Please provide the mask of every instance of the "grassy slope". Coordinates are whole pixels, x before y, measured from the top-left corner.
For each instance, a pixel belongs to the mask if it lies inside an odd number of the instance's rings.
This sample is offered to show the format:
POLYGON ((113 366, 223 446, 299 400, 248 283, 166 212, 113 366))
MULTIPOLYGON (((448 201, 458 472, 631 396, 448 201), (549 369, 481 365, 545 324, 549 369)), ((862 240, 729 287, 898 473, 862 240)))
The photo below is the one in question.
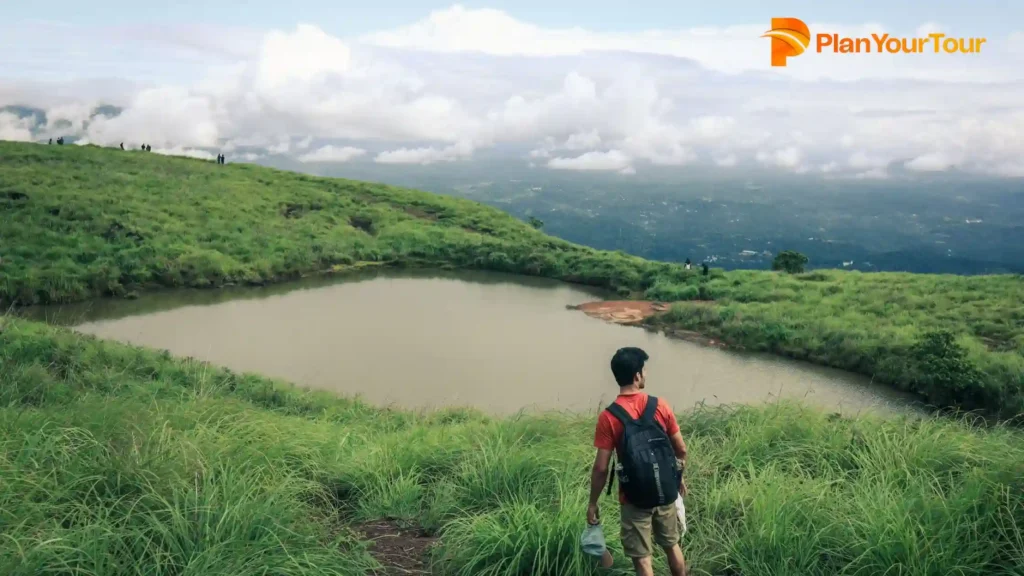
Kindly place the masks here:
POLYGON ((503 212, 469 201, 368 183, 319 178, 248 165, 220 166, 210 162, 88 147, 0 144, 0 302, 40 303, 79 300, 98 295, 121 295, 150 286, 214 286, 229 283, 259 283, 366 262, 480 268, 553 277, 666 300, 715 299, 716 305, 682 304, 665 321, 669 326, 706 331, 736 345, 798 357, 873 376, 877 380, 918 393, 936 405, 979 409, 1009 417, 1024 411, 1024 280, 1016 276, 969 277, 828 271, 792 276, 756 271, 714 272, 709 280, 672 265, 574 245, 543 234, 503 212), (965 362, 944 361, 914 350, 914 345, 932 330, 950 331, 966 354, 965 362))
MULTIPOLYGON (((557 415, 494 419, 459 409, 421 414, 378 409, 321 394, 302 392, 265 380, 24 321, 8 320, 0 330, 0 537, 0 573, 12 575, 250 575, 266 568, 281 576, 366 574, 374 562, 348 527, 366 519, 388 517, 441 532, 440 546, 433 559, 441 574, 567 576, 597 573, 578 548, 587 494, 592 419, 557 415)), ((898 420, 832 419, 817 411, 784 405, 701 411, 679 418, 690 447, 687 553, 694 574, 771 575, 1021 575, 1024 571, 1024 438, 1017 429, 977 428, 949 419, 898 420)), ((612 499, 603 498, 603 513, 619 573, 625 574, 612 499)))

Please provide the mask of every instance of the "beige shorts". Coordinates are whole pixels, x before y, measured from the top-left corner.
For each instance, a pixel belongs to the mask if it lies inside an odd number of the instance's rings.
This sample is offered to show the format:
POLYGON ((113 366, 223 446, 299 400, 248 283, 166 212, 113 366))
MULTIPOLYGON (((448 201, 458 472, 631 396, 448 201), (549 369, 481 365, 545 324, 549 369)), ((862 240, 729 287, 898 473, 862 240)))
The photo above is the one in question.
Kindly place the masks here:
POLYGON ((676 506, 674 502, 663 506, 650 509, 643 509, 635 507, 627 503, 621 505, 621 539, 625 554, 632 558, 640 558, 653 555, 652 534, 654 543, 663 548, 668 548, 679 544, 681 533, 681 526, 678 519, 676 506))

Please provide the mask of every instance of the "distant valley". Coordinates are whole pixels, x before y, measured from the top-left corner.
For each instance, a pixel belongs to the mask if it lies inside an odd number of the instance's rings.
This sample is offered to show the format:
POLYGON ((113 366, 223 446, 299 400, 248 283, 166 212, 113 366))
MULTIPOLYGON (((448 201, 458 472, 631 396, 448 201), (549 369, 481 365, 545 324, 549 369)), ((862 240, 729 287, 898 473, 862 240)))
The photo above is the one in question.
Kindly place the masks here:
POLYGON ((774 253, 788 248, 808 255, 811 268, 842 268, 854 270, 968 274, 1024 272, 1024 181, 988 179, 948 173, 932 178, 917 175, 879 180, 828 179, 819 175, 784 175, 774 172, 651 167, 633 176, 527 167, 525 160, 496 159, 421 166, 379 165, 367 162, 336 166, 289 163, 280 166, 320 174, 378 181, 477 200, 507 211, 520 218, 536 217, 543 221, 545 231, 568 240, 604 249, 619 250, 657 260, 705 262, 728 269, 769 269, 774 253))

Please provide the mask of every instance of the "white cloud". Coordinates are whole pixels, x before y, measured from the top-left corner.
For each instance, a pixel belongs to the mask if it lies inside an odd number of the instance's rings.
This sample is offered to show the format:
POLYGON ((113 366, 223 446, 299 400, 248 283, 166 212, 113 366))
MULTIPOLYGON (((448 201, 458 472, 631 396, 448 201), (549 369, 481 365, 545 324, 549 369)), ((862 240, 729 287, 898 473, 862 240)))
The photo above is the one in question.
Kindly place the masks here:
POLYGON ((50 108, 47 112, 47 122, 46 129, 48 133, 57 134, 64 132, 77 132, 83 130, 90 119, 96 104, 92 102, 73 102, 50 108))
POLYGON ((632 166, 628 166, 618 171, 619 174, 624 175, 633 175, 637 172, 636 171, 632 166))
POLYGON ((215 110, 216 103, 209 97, 191 93, 187 88, 169 86, 143 90, 137 94, 126 110, 117 117, 97 117, 91 122, 85 133, 90 140, 101 145, 115 145, 121 142, 144 143, 161 148, 190 147, 212 147, 217 144, 220 133, 215 110))
POLYGON ((352 60, 350 48, 341 40, 325 33, 318 27, 301 23, 294 32, 271 31, 264 38, 257 71, 256 84, 262 91, 272 93, 298 86, 305 86, 333 75, 344 75, 352 70, 352 60))
POLYGON ((927 22, 917 27, 914 32, 913 36, 920 38, 926 37, 930 34, 935 33, 949 33, 940 24, 933 22, 927 22))
POLYGON ((442 162, 449 162, 468 157, 472 154, 474 147, 466 141, 442 148, 434 147, 405 148, 379 153, 373 160, 378 163, 389 164, 416 164, 427 165, 442 162))
POLYGON ((889 162, 886 158, 874 157, 863 151, 859 151, 850 156, 848 163, 849 167, 856 169, 869 169, 887 166, 889 162))
POLYGON ((737 164, 738 160, 735 154, 729 154, 727 155, 719 157, 714 160, 716 165, 723 167, 732 167, 737 164))
POLYGON ((332 145, 327 145, 310 152, 299 156, 298 160, 305 163, 312 162, 324 162, 341 163, 349 161, 362 156, 366 154, 366 150, 354 147, 336 147, 332 145))
POLYGON ((1008 37, 1007 46, 1008 52, 1020 58, 1024 59, 1024 32, 1014 32, 1008 37))
POLYGON ((31 131, 32 121, 27 118, 22 119, 14 114, 7 112, 0 112, 0 140, 29 142, 34 139, 31 131))
POLYGON ((920 156, 909 161, 904 164, 907 169, 917 171, 942 171, 946 170, 955 164, 948 158, 938 153, 931 153, 920 156))
POLYGON ((602 140, 598 130, 596 128, 588 130, 577 132, 570 135, 561 143, 557 143, 552 136, 545 136, 542 141, 540 147, 532 150, 528 153, 528 157, 534 159, 546 159, 552 157, 553 154, 559 152, 577 152, 587 150, 591 150, 597 147, 601 144, 602 140))
POLYGON ((888 172, 883 168, 874 168, 869 170, 868 170, 855 174, 853 178, 860 179, 885 179, 889 177, 888 172))
POLYGON ((576 133, 569 136, 564 145, 564 149, 573 151, 578 150, 587 150, 595 148, 601 143, 601 139, 596 129, 592 129, 588 131, 576 133))
POLYGON ((707 141, 716 141, 724 139, 733 133, 736 123, 735 117, 725 116, 706 115, 694 118, 689 123, 692 137, 707 141))
MULTIPOLYGON (((48 115, 42 132, 9 115, 0 115, 0 134, 28 140, 59 130, 102 145, 151 143, 155 149, 215 149, 242 154, 285 154, 301 160, 323 154, 349 160, 343 149, 375 150, 375 162, 426 164, 471 159, 477 151, 507 145, 531 152, 519 160, 553 168, 643 172, 647 165, 678 166, 702 162, 726 168, 757 164, 794 172, 813 171, 857 176, 903 162, 909 170, 961 169, 1000 175, 1019 175, 1024 142, 1024 34, 989 39, 985 53, 967 58, 920 55, 802 55, 785 69, 770 69, 763 22, 716 28, 622 32, 543 28, 494 10, 475 10, 454 6, 403 27, 347 38, 335 37, 311 23, 284 30, 260 31, 179 26, 60 28, 61 43, 51 42, 58 29, 0 24, 0 48, 10 47, 12 79, 0 86, 0 105, 40 103, 48 115), (110 102, 126 107, 120 117, 89 119, 96 104, 110 102), (125 75, 115 83, 88 79, 113 72, 125 75), (147 38, 145 51, 134 49, 147 38)), ((812 30, 860 34, 880 27, 809 22, 812 30)), ((926 23, 904 30, 885 30, 899 36, 939 29, 956 35, 955 23, 926 23)))
POLYGON ((569 170, 600 171, 619 171, 630 169, 632 160, 629 156, 618 150, 610 150, 605 152, 593 151, 585 153, 576 157, 556 157, 548 161, 548 167, 555 169, 569 170))
POLYGON ((800 167, 803 157, 803 153, 796 147, 792 146, 778 150, 758 152, 756 156, 757 161, 765 165, 775 167, 790 169, 796 169, 800 167))
POLYGON ((171 156, 179 156, 207 160, 215 160, 215 155, 207 151, 189 148, 186 148, 179 146, 167 148, 153 148, 154 153, 171 156))
MULTIPOLYGON (((588 52, 613 51, 634 51, 693 59, 714 70, 731 73, 755 70, 769 71, 769 40, 761 37, 769 22, 748 22, 740 25, 683 29, 658 29, 629 32, 598 32, 580 28, 547 29, 516 19, 501 11, 490 9, 471 9, 456 5, 430 13, 424 20, 403 27, 362 35, 361 41, 381 46, 449 53, 475 52, 498 56, 526 55, 533 56, 577 56, 588 52)), ((893 55, 889 54, 842 54, 807 52, 785 68, 772 70, 777 75, 806 79, 911 78, 954 80, 989 79, 1009 73, 1024 79, 1024 72, 991 56, 1000 52, 989 40, 988 50, 969 60, 951 58, 942 54, 893 55)), ((844 36, 863 37, 875 32, 905 37, 943 28, 935 22, 925 23, 915 29, 893 30, 875 24, 851 25, 808 21, 811 32, 838 33, 844 36)))
POLYGON ((279 155, 287 154, 291 148, 291 143, 287 140, 285 140, 278 143, 279 144, 272 145, 266 148, 266 151, 271 154, 281 154, 279 155))
POLYGON ((999 176, 1014 178, 1024 178, 1024 160, 1020 160, 1016 161, 1011 161, 993 167, 992 172, 999 176))

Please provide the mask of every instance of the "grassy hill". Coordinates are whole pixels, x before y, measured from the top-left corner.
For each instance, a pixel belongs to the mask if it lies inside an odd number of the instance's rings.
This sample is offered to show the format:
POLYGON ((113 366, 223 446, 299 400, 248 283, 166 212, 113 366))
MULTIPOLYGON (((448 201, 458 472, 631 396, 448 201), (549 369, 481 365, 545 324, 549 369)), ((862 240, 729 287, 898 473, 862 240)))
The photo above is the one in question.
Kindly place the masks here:
MULTIPOLYGON (((152 351, 99 340, 35 322, 0 318, 0 575, 173 576, 209 575, 356 576, 398 562, 365 542, 373 531, 404 531, 393 552, 436 540, 430 562, 436 574, 570 576, 598 573, 579 550, 591 458, 592 415, 537 415, 498 419, 460 408, 422 413, 382 409, 152 351)), ((991 413, 1010 413, 1020 402, 1021 335, 1020 279, 819 272, 794 276, 757 272, 720 272, 705 280, 678 267, 580 247, 547 236, 500 212, 473 203, 377 185, 133 152, 0 143, 0 296, 6 304, 69 301, 101 295, 122 296, 154 286, 203 286, 261 282, 368 263, 483 268, 556 277, 658 299, 714 299, 714 303, 683 303, 659 321, 668 329, 698 328, 743 345, 856 369, 954 405, 982 404, 991 413)), ((679 416, 689 447, 686 553, 694 575, 1020 575, 1024 570, 1024 435, 1010 426, 980 426, 954 418, 842 419, 793 404, 701 410, 679 416)), ((603 516, 618 575, 625 572, 613 499, 602 499, 603 516)))
POLYGON ((715 300, 713 305, 697 302, 677 305, 672 314, 658 321, 668 330, 680 328, 702 331, 737 346, 781 354, 850 370, 921 396, 932 403, 1011 417, 1024 411, 1024 283, 1021 276, 960 276, 820 271, 794 276, 758 271, 713 272, 708 279, 679 266, 578 246, 546 235, 507 214, 475 202, 377 184, 315 177, 250 165, 233 165, 84 146, 46 146, 0 142, 0 305, 69 302, 97 296, 124 296, 155 286, 205 286, 270 282, 309 273, 345 269, 366 263, 486 269, 550 277, 612 289, 624 295, 676 301, 715 300))
MULTIPOLYGON (((579 549, 587 498, 593 421, 589 415, 537 415, 497 420, 461 408, 425 414, 379 409, 320 393, 301 392, 271 381, 10 318, 0 328, 0 571, 7 575, 183 576, 196 575, 356 576, 397 561, 364 542, 367 521, 390 532, 406 531, 397 548, 417 548, 419 531, 437 540, 431 557, 434 573, 464 576, 578 576, 598 573, 579 549)), ((849 420, 790 404, 705 410, 679 416, 689 447, 686 552, 693 575, 862 575, 866 574, 1018 576, 1024 567, 1024 435, 1008 427, 981 428, 947 418, 849 420)), ((602 516, 618 574, 628 573, 619 542, 614 499, 602 498, 602 516)))

